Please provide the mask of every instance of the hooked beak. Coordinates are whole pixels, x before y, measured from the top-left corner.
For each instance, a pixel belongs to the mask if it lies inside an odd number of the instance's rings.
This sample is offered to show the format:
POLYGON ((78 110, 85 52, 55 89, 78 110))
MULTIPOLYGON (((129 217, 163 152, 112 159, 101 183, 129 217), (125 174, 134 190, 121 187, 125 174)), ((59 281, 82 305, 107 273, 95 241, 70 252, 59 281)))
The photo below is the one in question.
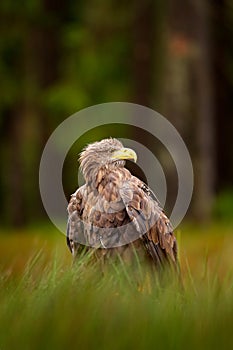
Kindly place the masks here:
POLYGON ((136 164, 137 159, 137 155, 135 151, 129 148, 123 148, 121 149, 116 151, 112 154, 111 159, 116 160, 133 160, 136 164))

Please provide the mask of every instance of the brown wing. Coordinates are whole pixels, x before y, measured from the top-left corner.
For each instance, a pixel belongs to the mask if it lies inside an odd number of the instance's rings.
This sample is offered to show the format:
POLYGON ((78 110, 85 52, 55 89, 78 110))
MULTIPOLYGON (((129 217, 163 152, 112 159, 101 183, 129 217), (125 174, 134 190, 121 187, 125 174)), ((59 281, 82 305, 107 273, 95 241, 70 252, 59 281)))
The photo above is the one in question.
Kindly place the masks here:
POLYGON ((76 255, 80 248, 82 248, 80 245, 81 241, 84 245, 84 237, 83 235, 84 231, 83 222, 81 218, 84 207, 83 194, 84 191, 85 193, 85 185, 81 187, 71 196, 71 198, 67 209, 68 211, 67 234, 67 244, 69 248, 73 255, 76 255))
POLYGON ((118 191, 118 176, 113 173, 109 173, 108 176, 100 177, 96 184, 96 189, 85 185, 76 191, 76 193, 72 195, 68 208, 69 218, 68 216, 67 235, 67 244, 74 256, 75 255, 74 251, 78 250, 80 245, 85 245, 96 248, 102 248, 119 247, 123 239, 121 227, 130 221, 123 202, 118 191))
POLYGON ((152 191, 142 182, 138 179, 132 176, 131 179, 125 182, 120 191, 121 196, 125 205, 127 212, 135 227, 139 233, 148 252, 151 257, 158 266, 163 266, 169 263, 177 266, 177 246, 176 239, 173 233, 172 227, 170 222, 160 207, 152 191))
POLYGON ((80 245, 84 244, 94 247, 104 248, 120 246, 125 242, 129 242, 129 237, 141 238, 149 254, 156 264, 161 266, 168 262, 177 263, 177 249, 176 240, 173 234, 171 224, 161 209, 155 196, 151 190, 142 182, 138 178, 134 177, 125 169, 119 169, 115 172, 112 172, 107 175, 98 177, 96 183, 96 190, 92 190, 86 185, 82 186, 71 198, 68 208, 69 214, 67 232, 67 243, 74 256, 78 252, 80 245), (126 225, 131 221, 133 225, 126 225), (114 227, 114 231, 107 231, 114 227))

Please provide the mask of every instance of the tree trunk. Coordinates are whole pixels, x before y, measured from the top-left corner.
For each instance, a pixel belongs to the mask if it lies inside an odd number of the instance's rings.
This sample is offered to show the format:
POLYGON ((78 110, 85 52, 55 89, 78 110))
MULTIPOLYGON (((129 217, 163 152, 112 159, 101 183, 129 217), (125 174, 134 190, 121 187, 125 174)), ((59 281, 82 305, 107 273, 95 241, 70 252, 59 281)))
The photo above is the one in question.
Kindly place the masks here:
POLYGON ((216 161, 215 157, 216 153, 215 142, 215 131, 214 108, 213 86, 212 81, 213 72, 212 57, 212 45, 210 35, 210 14, 207 1, 200 0, 195 2, 197 15, 196 30, 196 37, 199 48, 199 54, 197 57, 195 68, 196 68, 197 94, 197 146, 196 199, 196 215, 202 220, 210 219, 215 190, 216 168, 216 161))
POLYGON ((186 2, 170 0, 169 23, 167 73, 165 80, 164 113, 171 121, 180 133, 187 145, 192 157, 194 168, 194 181, 193 212, 200 220, 210 218, 213 198, 216 172, 215 159, 215 137, 214 104, 212 78, 211 41, 209 28, 210 26, 210 14, 207 7, 207 1, 200 0, 190 0, 186 2))
POLYGON ((154 30, 154 0, 141 0, 139 1, 134 1, 134 20, 132 24, 132 66, 133 102, 143 105, 147 106, 151 106, 151 96, 153 77, 153 52, 154 36, 153 38, 154 30))

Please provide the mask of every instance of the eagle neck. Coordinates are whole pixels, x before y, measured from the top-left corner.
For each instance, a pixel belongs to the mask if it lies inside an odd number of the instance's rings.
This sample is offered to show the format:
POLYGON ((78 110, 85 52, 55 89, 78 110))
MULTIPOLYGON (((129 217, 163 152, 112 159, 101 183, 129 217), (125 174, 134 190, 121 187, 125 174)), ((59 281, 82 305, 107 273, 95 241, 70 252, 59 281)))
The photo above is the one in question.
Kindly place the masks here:
POLYGON ((123 168, 126 162, 122 161, 118 161, 120 162, 116 162, 108 164, 102 165, 98 165, 93 163, 88 167, 87 167, 85 172, 83 172, 83 174, 87 184, 94 189, 96 189, 103 180, 107 178, 109 174, 123 168))

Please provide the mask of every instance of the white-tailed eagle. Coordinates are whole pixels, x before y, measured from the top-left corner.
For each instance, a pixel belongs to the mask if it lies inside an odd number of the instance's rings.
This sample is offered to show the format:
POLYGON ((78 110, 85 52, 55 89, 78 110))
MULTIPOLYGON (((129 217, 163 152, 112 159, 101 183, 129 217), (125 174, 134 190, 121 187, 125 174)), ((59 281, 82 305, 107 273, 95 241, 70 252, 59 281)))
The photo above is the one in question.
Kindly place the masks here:
POLYGON ((135 259, 135 250, 141 259, 146 259, 158 268, 169 266, 178 267, 177 254, 177 243, 169 220, 161 208, 154 194, 147 185, 133 175, 125 167, 125 160, 129 159, 136 161, 137 157, 133 149, 125 148, 119 140, 113 138, 109 138, 88 145, 82 152, 80 156, 80 165, 86 183, 78 189, 71 197, 68 208, 67 244, 73 255, 77 257, 82 246, 87 245, 87 250, 94 249, 97 257, 107 259, 119 254, 123 260, 135 259))

